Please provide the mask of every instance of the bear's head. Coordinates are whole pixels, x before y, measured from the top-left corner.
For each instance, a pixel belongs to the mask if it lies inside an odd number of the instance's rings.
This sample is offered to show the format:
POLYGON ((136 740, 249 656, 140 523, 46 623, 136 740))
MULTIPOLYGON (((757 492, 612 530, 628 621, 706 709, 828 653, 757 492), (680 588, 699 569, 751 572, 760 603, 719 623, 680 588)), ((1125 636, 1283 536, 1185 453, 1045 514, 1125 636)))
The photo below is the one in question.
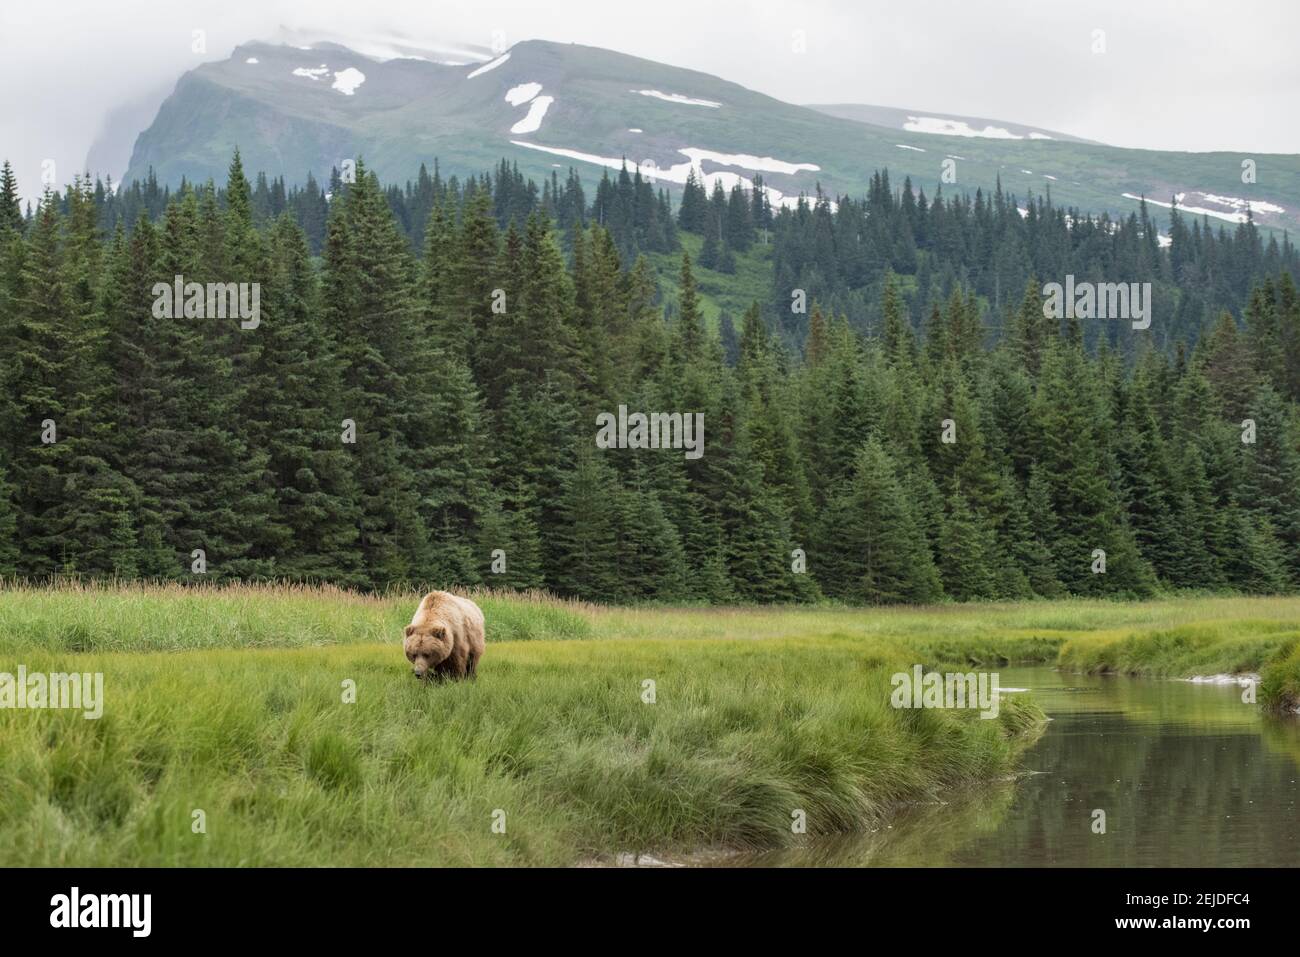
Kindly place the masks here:
POLYGON ((414 676, 421 680, 432 675, 435 668, 450 656, 452 649, 452 641, 447 629, 440 625, 421 627, 411 624, 405 628, 404 648, 406 656, 411 663, 414 676))

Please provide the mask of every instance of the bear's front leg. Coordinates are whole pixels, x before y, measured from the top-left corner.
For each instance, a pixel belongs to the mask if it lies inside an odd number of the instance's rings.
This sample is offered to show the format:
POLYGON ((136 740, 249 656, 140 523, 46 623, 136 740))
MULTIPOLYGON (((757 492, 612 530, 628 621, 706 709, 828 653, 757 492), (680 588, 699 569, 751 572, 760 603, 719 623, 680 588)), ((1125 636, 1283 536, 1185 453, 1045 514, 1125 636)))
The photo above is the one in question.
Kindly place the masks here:
POLYGON ((451 665, 450 673, 451 677, 458 680, 466 677, 467 671, 466 662, 463 655, 454 655, 448 660, 451 665))
POLYGON ((465 677, 465 666, 463 660, 454 654, 434 668, 440 680, 445 677, 455 680, 465 677))

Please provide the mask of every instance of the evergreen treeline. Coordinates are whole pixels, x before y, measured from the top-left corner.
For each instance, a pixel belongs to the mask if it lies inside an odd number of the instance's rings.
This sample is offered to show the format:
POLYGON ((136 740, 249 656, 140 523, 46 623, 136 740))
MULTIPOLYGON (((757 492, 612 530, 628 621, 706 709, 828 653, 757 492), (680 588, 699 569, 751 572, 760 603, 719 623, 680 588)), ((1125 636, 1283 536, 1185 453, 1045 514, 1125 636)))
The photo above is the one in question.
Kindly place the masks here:
MULTIPOLYGON (((458 207, 476 192, 486 192, 492 199, 492 209, 499 228, 525 221, 534 211, 547 215, 562 235, 566 249, 571 249, 573 232, 595 221, 610 232, 621 255, 630 263, 640 252, 671 252, 677 249, 676 221, 666 189, 655 190, 638 169, 630 175, 625 167, 612 179, 607 170, 599 183, 592 203, 588 205, 580 179, 571 167, 563 181, 555 171, 539 190, 535 182, 525 179, 515 165, 502 160, 494 172, 460 181, 458 177, 443 178, 435 161, 432 175, 422 163, 416 179, 402 186, 390 185, 383 191, 399 230, 417 255, 424 247, 424 230, 435 207, 458 207)), ((346 175, 334 167, 327 186, 322 186, 309 171, 304 185, 287 187, 282 176, 270 180, 259 172, 249 194, 253 224, 262 229, 286 212, 303 229, 311 255, 319 255, 325 246, 330 197, 342 194, 355 172, 346 175)), ((97 178, 89 191, 99 227, 109 236, 120 224, 128 234, 142 216, 157 223, 174 198, 170 187, 160 186, 151 170, 146 180, 117 189, 97 178)), ((70 195, 54 195, 64 217, 70 213, 70 195)), ((212 185, 219 208, 228 204, 225 188, 212 185)), ((181 195, 196 188, 183 179, 176 193, 181 195)))
MULTIPOLYGON (((1116 221, 1053 205, 1050 194, 1021 201, 998 186, 993 193, 929 198, 907 180, 895 191, 886 170, 873 175, 866 198, 802 197, 795 207, 773 210, 759 176, 753 189, 715 184, 710 194, 691 170, 675 216, 666 189, 656 189, 636 171, 604 172, 590 203, 575 170, 553 174, 539 186, 504 159, 493 172, 461 180, 421 166, 416 179, 383 191, 399 228, 415 255, 424 249, 424 229, 435 206, 460 207, 472 193, 487 191, 500 230, 539 211, 553 222, 567 256, 572 256, 573 234, 594 222, 608 229, 625 264, 643 253, 675 253, 679 228, 703 237, 697 266, 725 274, 736 272, 736 257, 770 243, 773 286, 752 293, 764 299, 764 318, 797 350, 808 335, 807 312, 791 310, 791 291, 799 289, 866 335, 879 335, 885 275, 897 275, 908 323, 921 333, 934 310, 958 288, 975 293, 988 313, 984 323, 986 341, 995 343, 1009 328, 1020 291, 1033 276, 1049 280, 1151 282, 1157 323, 1150 334, 1171 355, 1180 344, 1194 344, 1224 310, 1240 313, 1257 284, 1284 271, 1300 278, 1300 255, 1285 233, 1264 238, 1251 220, 1233 227, 1169 210, 1164 237, 1144 201, 1135 213, 1116 221)), ((324 187, 309 175, 303 186, 286 187, 284 179, 258 175, 250 193, 254 224, 261 229, 287 211, 304 231, 313 256, 323 251, 330 197, 345 190, 345 175, 335 168, 324 187)), ((98 222, 107 235, 121 223, 128 233, 142 212, 156 223, 173 196, 151 176, 116 191, 97 180, 92 188, 98 222)), ((1090 352, 1103 340, 1131 360, 1131 343, 1114 322, 1085 319, 1081 329, 1090 352)), ((728 359, 735 364, 735 319, 728 314, 724 322, 728 359)), ((226 205, 224 188, 215 189, 219 207, 226 205)), ((69 213, 66 196, 56 197, 65 216, 69 213)))
MULTIPOLYGON (((1168 237, 1161 237, 1144 200, 1137 211, 1118 221, 1052 205, 1051 197, 1029 197, 1024 208, 998 184, 993 195, 927 196, 907 181, 895 192, 885 171, 874 175, 866 198, 839 197, 834 203, 821 194, 773 214, 760 188, 747 193, 736 186, 727 197, 716 183, 711 199, 692 175, 685 187, 679 213, 679 226, 704 237, 700 264, 724 272, 734 271, 734 253, 746 251, 758 235, 773 242, 773 290, 769 308, 794 346, 807 337, 806 314, 791 311, 791 290, 801 289, 866 334, 878 334, 884 317, 880 306, 886 274, 902 276, 906 317, 913 329, 922 330, 936 302, 942 302, 957 288, 974 292, 988 306, 988 338, 994 342, 1009 327, 1022 290, 1031 278, 1060 281, 1072 273, 1078 282, 1151 282, 1158 327, 1151 330, 1158 345, 1172 353, 1179 343, 1193 343, 1224 309, 1239 311, 1261 279, 1285 271, 1300 277, 1300 256, 1285 234, 1264 241, 1253 222, 1213 228, 1208 217, 1190 220, 1175 208, 1169 212, 1168 237)), ((1102 339, 1127 353, 1131 342, 1115 323, 1094 320, 1083 323, 1084 340, 1092 351, 1102 339)))
POLYGON ((736 272, 735 254, 748 251, 761 234, 765 242, 773 221, 773 213, 761 176, 756 177, 752 190, 746 190, 737 182, 728 193, 716 179, 712 194, 708 194, 692 168, 688 172, 678 213, 678 223, 682 229, 702 235, 703 239, 699 260, 699 266, 725 273, 736 272))
MULTIPOLYGON (((355 181, 332 186, 318 265, 294 211, 262 214, 236 154, 225 188, 184 186, 153 216, 102 228, 99 190, 80 180, 24 218, 7 166, 0 187, 0 573, 193 579, 200 549, 207 579, 275 577, 378 588, 394 584, 535 586, 600 600, 787 601, 829 596, 867 603, 1061 595, 1144 595, 1166 586, 1275 592, 1300 585, 1300 298, 1286 269, 1254 285, 1240 325, 1224 312, 1191 351, 1138 347, 1131 363, 1105 344, 1090 354, 1079 324, 1044 321, 1037 279, 1023 284, 996 347, 985 346, 986 309, 973 286, 958 285, 915 334, 898 277, 883 273, 878 329, 869 337, 814 305, 802 357, 769 332, 756 303, 743 317, 729 364, 720 338, 704 324, 691 261, 683 255, 672 322, 666 320, 646 258, 628 258, 606 222, 665 223, 663 206, 632 179, 629 205, 611 179, 597 217, 582 206, 575 177, 560 186, 569 221, 538 190, 504 175, 516 200, 502 226, 500 175, 434 191, 418 252, 380 182, 358 162, 355 181), (260 283, 261 325, 243 330, 236 319, 156 318, 152 288, 180 273, 187 281, 260 283), (596 448, 597 413, 628 410, 704 413, 705 452, 596 448)), ((820 206, 774 217, 778 224, 830 213, 820 206)))

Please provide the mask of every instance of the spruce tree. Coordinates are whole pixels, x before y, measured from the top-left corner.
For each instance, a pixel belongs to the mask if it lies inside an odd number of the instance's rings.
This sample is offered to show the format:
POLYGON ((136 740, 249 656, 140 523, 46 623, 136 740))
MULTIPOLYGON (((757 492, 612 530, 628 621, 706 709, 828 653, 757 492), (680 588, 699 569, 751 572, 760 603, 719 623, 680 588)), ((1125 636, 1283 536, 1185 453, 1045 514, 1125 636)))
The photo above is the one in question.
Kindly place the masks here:
POLYGON ((101 416, 106 383, 102 328, 92 284, 80 280, 91 277, 99 257, 92 205, 81 183, 69 189, 72 197, 72 240, 63 241, 64 225, 53 193, 47 189, 32 229, 17 303, 12 372, 8 382, 18 409, 12 460, 20 572, 34 577, 61 574, 134 577, 138 572, 134 530, 130 513, 133 489, 106 461, 108 450, 107 427, 101 416))
POLYGON ((423 449, 412 448, 408 439, 421 430, 421 418, 430 414, 426 397, 413 388, 412 374, 426 356, 428 344, 414 335, 416 307, 409 255, 375 177, 358 160, 356 178, 343 201, 333 204, 327 241, 322 315, 343 370, 340 410, 356 440, 348 444, 361 507, 357 538, 369 584, 376 587, 434 580, 429 530, 422 515, 417 466, 424 463, 423 449))
POLYGON ((274 508, 259 535, 256 558, 271 565, 278 577, 359 586, 365 581, 357 550, 359 508, 340 402, 341 371, 319 320, 319 288, 310 264, 306 235, 290 218, 281 215, 270 230, 267 281, 262 293, 264 321, 257 331, 260 342, 247 371, 245 424, 250 443, 267 454, 266 473, 275 494, 274 508))
POLYGON ((582 596, 601 601, 616 602, 625 595, 627 588, 619 563, 620 513, 619 506, 620 490, 616 473, 601 457, 602 453, 593 443, 579 438, 572 445, 572 466, 563 477, 556 508, 562 521, 554 537, 556 560, 550 582, 561 594, 582 596))
POLYGON ((819 577, 826 592, 833 597, 872 604, 934 601, 942 595, 941 581, 932 557, 921 536, 913 508, 897 479, 894 461, 875 437, 868 439, 857 456, 852 475, 840 484, 824 513, 819 547, 809 555, 822 570, 819 577))
POLYGON ((1268 384, 1257 389, 1251 409, 1255 423, 1255 442, 1242 444, 1244 460, 1239 498, 1243 507, 1269 524, 1287 561, 1288 573, 1293 584, 1300 583, 1300 462, 1294 417, 1276 391, 1268 384))
POLYGON ((959 601, 967 601, 995 597, 997 584, 993 569, 997 546, 991 530, 976 516, 957 486, 949 495, 947 509, 939 539, 939 568, 945 593, 959 601))

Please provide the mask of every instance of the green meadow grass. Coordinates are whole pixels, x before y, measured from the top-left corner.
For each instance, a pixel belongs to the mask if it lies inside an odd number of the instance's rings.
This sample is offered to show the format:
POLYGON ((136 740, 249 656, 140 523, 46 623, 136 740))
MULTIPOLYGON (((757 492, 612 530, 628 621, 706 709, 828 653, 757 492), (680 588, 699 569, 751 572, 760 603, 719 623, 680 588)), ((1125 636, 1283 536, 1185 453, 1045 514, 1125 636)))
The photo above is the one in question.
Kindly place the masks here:
POLYGON ((729 274, 702 267, 698 263, 703 244, 703 237, 682 231, 678 233, 681 250, 671 253, 649 253, 648 258, 661 279, 665 295, 674 305, 678 304, 678 283, 683 252, 688 253, 692 261, 702 319, 708 329, 717 330, 722 310, 731 314, 737 333, 740 331, 743 314, 755 300, 765 303, 770 296, 772 281, 771 245, 757 243, 746 252, 736 255, 736 273, 729 274))
MULTIPOLYGON (((330 587, 267 585, 193 587, 168 584, 114 588, 69 584, 51 588, 12 585, 0 591, 0 653, 37 649, 74 652, 163 650, 178 651, 218 648, 277 648, 348 644, 370 644, 398 641, 422 596, 412 591, 374 597, 330 587)), ((497 595, 484 591, 470 591, 492 623, 492 638, 498 641, 590 637, 590 606, 538 594, 497 595)))
POLYGON ((891 709, 889 677, 913 664, 988 669, 1014 662, 1060 662, 1069 667, 1175 674, 1183 661, 1207 670, 1266 669, 1260 697, 1296 695, 1300 599, 1194 599, 1136 604, 1069 602, 897 609, 799 608, 606 608, 533 596, 476 595, 488 620, 488 648, 476 682, 423 685, 411 678, 399 641, 418 595, 358 596, 327 588, 15 587, 0 589, 0 670, 103 672, 104 717, 86 721, 79 712, 0 709, 0 865, 376 865, 575 864, 628 852, 687 855, 702 850, 759 850, 791 845, 792 812, 803 810, 811 835, 869 830, 912 803, 1007 779, 1042 727, 1042 715, 1027 697, 1003 697, 998 720, 981 720, 971 711, 891 709))

